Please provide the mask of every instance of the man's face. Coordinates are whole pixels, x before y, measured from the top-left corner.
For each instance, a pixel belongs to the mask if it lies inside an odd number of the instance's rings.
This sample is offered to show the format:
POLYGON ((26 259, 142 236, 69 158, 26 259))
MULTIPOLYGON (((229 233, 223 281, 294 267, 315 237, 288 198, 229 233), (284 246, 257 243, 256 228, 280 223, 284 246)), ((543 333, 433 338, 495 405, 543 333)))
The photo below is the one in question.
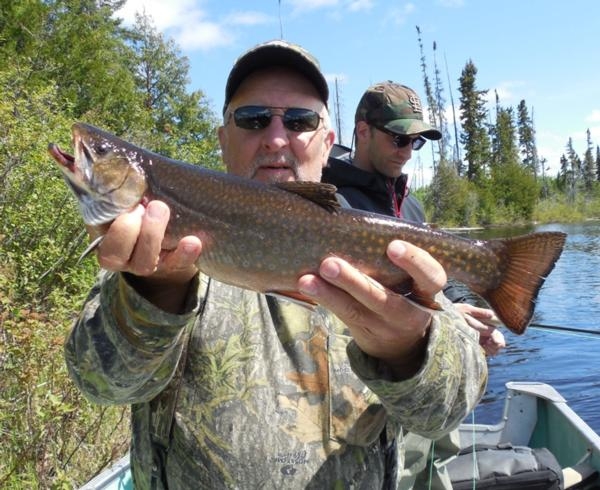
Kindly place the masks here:
POLYGON ((244 80, 234 95, 225 114, 224 126, 219 128, 219 138, 224 162, 229 173, 266 182, 297 181, 320 181, 323 168, 334 140, 333 130, 324 127, 324 120, 320 121, 316 131, 296 132, 284 127, 281 115, 284 109, 276 109, 269 125, 262 129, 244 129, 236 126, 231 114, 235 109, 245 106, 260 106, 280 108, 300 108, 313 110, 322 117, 326 116, 326 108, 313 85, 297 72, 282 68, 271 68, 253 73, 244 80))
POLYGON ((362 163, 371 167, 364 169, 371 171, 376 170, 380 173, 389 177, 398 178, 401 174, 404 166, 410 159, 412 155, 412 144, 399 148, 395 145, 393 136, 377 129, 362 121, 357 123, 357 132, 360 143, 357 144, 365 145, 366 153, 366 162, 362 163))

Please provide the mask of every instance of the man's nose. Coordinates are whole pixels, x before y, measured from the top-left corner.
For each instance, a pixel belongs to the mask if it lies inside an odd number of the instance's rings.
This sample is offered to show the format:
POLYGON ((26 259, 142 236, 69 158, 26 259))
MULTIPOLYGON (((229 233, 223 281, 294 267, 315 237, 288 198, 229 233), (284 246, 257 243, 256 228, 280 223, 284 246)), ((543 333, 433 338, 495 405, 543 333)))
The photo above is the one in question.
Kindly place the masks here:
POLYGON ((289 145, 289 131, 284 127, 282 117, 276 114, 272 118, 270 124, 263 131, 263 147, 270 151, 277 151, 286 146, 289 145))

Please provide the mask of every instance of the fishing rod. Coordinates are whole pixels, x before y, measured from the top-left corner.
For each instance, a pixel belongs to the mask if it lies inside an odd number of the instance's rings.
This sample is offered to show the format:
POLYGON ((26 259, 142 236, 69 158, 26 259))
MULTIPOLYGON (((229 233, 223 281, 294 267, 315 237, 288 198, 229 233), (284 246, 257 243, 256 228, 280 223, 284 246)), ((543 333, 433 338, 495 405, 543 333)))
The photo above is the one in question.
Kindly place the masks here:
POLYGON ((551 325, 536 323, 531 323, 527 328, 532 328, 537 330, 546 331, 554 333, 559 333, 569 335, 574 335, 579 336, 596 338, 596 339, 600 338, 600 330, 594 330, 583 328, 565 326, 551 325))
MULTIPOLYGON (((600 329, 596 330, 592 330, 591 328, 584 328, 565 326, 542 324, 543 323, 531 322, 527 328, 555 333, 593 338, 597 340, 600 338, 600 329)), ((495 315, 491 318, 478 318, 471 316, 483 323, 496 327, 505 327, 499 318, 495 315)), ((469 312, 464 314, 469 316, 469 312)))

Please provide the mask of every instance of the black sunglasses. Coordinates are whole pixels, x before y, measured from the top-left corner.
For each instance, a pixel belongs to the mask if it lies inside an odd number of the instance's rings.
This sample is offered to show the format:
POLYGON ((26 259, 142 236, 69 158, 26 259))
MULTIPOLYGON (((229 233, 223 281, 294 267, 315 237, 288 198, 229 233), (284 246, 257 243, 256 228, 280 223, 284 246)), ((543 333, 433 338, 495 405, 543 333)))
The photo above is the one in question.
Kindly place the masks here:
POLYGON ((421 135, 415 137, 407 135, 400 135, 384 129, 376 128, 381 131, 392 136, 393 138, 393 144, 398 148, 403 148, 412 143, 412 150, 417 151, 421 149, 425 144, 427 140, 421 135))
POLYGON ((270 125, 271 121, 274 116, 280 116, 285 128, 294 132, 306 132, 313 131, 317 129, 322 118, 318 113, 310 109, 258 106, 243 106, 234 110, 232 114, 236 126, 244 129, 253 130, 265 129, 270 125), (277 109, 284 112, 281 114, 272 112, 277 109))

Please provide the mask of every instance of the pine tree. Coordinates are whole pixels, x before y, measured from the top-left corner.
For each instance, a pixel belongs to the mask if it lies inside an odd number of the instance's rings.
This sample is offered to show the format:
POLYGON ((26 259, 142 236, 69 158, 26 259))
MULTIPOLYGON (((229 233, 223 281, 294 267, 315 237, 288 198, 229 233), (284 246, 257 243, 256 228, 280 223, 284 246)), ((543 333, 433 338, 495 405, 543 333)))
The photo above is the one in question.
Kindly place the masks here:
POLYGON ((520 150, 523 157, 522 163, 526 168, 530 169, 536 180, 537 180, 539 172, 539 161, 537 152, 537 148, 535 140, 535 132, 532 118, 529 117, 528 111, 525 100, 521 100, 518 106, 518 115, 517 122, 520 150))
POLYGON ((470 59, 462 71, 460 79, 460 104, 462 131, 460 140, 465 149, 465 159, 467 163, 467 178, 471 181, 480 181, 485 177, 489 160, 491 155, 490 142, 486 125, 488 114, 485 105, 485 95, 488 91, 480 91, 476 89, 476 79, 477 69, 470 59))
POLYGON ((600 181, 600 146, 596 146, 596 161, 595 159, 596 165, 596 180, 599 181, 600 181))
POLYGON ((521 165, 517 143, 517 131, 512 107, 504 108, 500 106, 498 96, 496 92, 496 125, 491 129, 493 154, 491 170, 491 192, 495 198, 496 205, 502 205, 507 215, 517 219, 530 220, 538 194, 535 179, 530 169, 521 165))
POLYGON ((583 184, 585 191, 589 194, 593 188, 593 184, 595 180, 595 162, 593 154, 593 144, 591 138, 591 133, 588 127, 586 134, 587 147, 585 152, 584 157, 582 164, 582 172, 583 184))
MULTIPOLYGON (((419 26, 416 26, 418 37, 418 42, 421 55, 420 62, 421 60, 421 69, 422 73, 426 99, 428 107, 428 119, 430 124, 435 127, 438 127, 437 116, 438 113, 436 100, 427 73, 427 66, 421 36, 421 32, 419 26)), ((431 145, 432 150, 433 170, 435 174, 437 167, 437 163, 435 151, 436 145, 431 145)))
POLYGON ((492 142, 492 164, 495 169, 500 169, 509 165, 515 165, 519 164, 519 160, 518 149, 516 143, 516 128, 514 123, 513 112, 512 108, 504 108, 500 106, 498 97, 496 92, 496 124, 491 128, 492 142))
POLYGON ((574 203, 576 198, 577 192, 579 185, 582 181, 581 160, 574 149, 572 138, 569 138, 566 148, 567 152, 566 158, 565 186, 565 190, 567 193, 568 202, 574 203))
POLYGON ((448 126, 445 114, 445 100, 443 94, 443 85, 441 79, 440 71, 438 67, 436 54, 437 48, 437 44, 434 40, 433 47, 434 66, 435 98, 435 107, 437 111, 438 128, 442 134, 442 138, 438 142, 439 148, 440 162, 448 162, 448 151, 447 149, 449 138, 448 126))

